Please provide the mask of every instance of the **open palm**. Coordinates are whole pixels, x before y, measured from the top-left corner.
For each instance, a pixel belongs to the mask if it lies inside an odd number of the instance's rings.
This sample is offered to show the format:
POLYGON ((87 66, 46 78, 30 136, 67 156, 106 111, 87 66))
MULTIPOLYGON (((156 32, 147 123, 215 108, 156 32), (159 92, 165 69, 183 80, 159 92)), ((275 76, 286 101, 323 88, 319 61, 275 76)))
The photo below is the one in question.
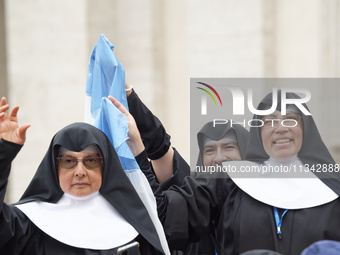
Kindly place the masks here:
POLYGON ((0 107, 0 138, 1 138, 8 141, 19 144, 24 144, 24 143, 26 139, 26 133, 27 129, 31 126, 29 124, 25 124, 19 127, 18 122, 17 115, 19 108, 19 106, 15 106, 12 110, 9 116, 7 113, 8 108, 9 110, 9 105, 5 102, 7 101, 5 97, 4 96, 1 100, 0 107))

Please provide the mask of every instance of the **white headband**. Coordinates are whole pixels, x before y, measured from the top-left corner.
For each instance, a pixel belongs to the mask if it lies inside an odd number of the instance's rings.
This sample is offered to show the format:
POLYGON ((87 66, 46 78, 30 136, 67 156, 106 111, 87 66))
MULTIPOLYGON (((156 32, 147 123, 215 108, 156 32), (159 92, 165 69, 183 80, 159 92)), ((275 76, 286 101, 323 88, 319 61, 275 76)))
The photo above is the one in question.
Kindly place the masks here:
POLYGON ((299 113, 299 112, 298 108, 294 105, 288 105, 286 108, 286 113, 288 111, 296 113, 300 114, 299 113))
MULTIPOLYGON (((90 145, 83 150, 80 152, 92 153, 96 153, 101 155, 100 151, 97 145, 90 145)), ((61 146, 59 150, 59 156, 64 154, 67 153, 74 152, 67 149, 66 148, 61 146)))
POLYGON ((237 141, 236 136, 233 130, 229 130, 225 136, 218 140, 214 140, 209 138, 205 136, 203 142, 203 147, 207 146, 208 145, 213 142, 220 141, 225 141, 230 142, 237 143, 237 141))

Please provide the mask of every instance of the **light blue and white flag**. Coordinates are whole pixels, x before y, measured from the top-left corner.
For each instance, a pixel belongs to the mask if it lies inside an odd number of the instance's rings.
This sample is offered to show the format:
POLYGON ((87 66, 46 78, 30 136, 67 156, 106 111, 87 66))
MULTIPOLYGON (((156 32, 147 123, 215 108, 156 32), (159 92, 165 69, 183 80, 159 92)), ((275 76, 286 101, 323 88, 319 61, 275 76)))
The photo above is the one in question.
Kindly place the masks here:
POLYGON ((125 71, 121 63, 118 61, 113 52, 114 47, 107 39, 104 35, 100 35, 96 45, 91 54, 88 69, 86 89, 85 118, 85 122, 92 124, 104 132, 110 140, 116 151, 124 170, 145 206, 156 228, 162 247, 166 254, 170 254, 163 228, 158 218, 156 201, 150 186, 145 176, 140 169, 135 159, 126 142, 128 138, 128 124, 126 116, 117 109, 107 97, 110 95, 119 101, 128 109, 125 87, 125 71))

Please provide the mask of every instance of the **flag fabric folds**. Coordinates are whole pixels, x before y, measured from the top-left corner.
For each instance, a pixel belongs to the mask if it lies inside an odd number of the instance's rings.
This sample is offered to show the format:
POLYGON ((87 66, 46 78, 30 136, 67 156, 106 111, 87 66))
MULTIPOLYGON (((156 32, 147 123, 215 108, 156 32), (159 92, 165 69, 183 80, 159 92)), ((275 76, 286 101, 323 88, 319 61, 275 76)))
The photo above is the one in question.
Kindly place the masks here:
POLYGON ((124 170, 130 170, 139 168, 126 142, 127 139, 128 127, 126 116, 119 111, 107 98, 110 94, 112 96, 124 105, 127 110, 128 108, 127 100, 125 90, 125 71, 122 65, 117 59, 113 52, 114 46, 108 41, 104 35, 99 36, 97 43, 92 52, 88 68, 87 81, 86 87, 87 103, 86 107, 88 111, 86 115, 90 115, 88 118, 92 124, 104 132, 110 140, 116 150, 124 170))
POLYGON ((163 228, 158 218, 156 201, 154 197, 150 186, 146 178, 140 169, 135 159, 126 142, 128 138, 128 124, 126 116, 117 109, 107 97, 110 95, 119 101, 128 109, 125 87, 125 71, 122 65, 117 59, 113 52, 114 47, 102 33, 99 38, 91 54, 88 67, 86 90, 85 111, 85 122, 92 124, 104 132, 110 140, 116 151, 124 170, 145 206, 153 222, 159 237, 163 249, 166 254, 170 254, 163 228))
POLYGON ((87 76, 86 93, 87 95, 91 95, 92 99, 91 106, 91 114, 95 117, 101 105, 101 99, 110 95, 112 96, 124 105, 127 110, 128 108, 127 100, 125 90, 125 71, 121 63, 117 59, 113 52, 114 47, 106 38, 102 33, 98 39, 97 43, 92 52, 89 63, 87 76))
POLYGON ((109 99, 103 98, 101 102, 101 106, 95 119, 94 125, 105 133, 113 145, 117 153, 121 163, 124 170, 129 170, 140 169, 135 159, 126 142, 128 135, 128 125, 126 116, 119 111, 112 103, 109 99))

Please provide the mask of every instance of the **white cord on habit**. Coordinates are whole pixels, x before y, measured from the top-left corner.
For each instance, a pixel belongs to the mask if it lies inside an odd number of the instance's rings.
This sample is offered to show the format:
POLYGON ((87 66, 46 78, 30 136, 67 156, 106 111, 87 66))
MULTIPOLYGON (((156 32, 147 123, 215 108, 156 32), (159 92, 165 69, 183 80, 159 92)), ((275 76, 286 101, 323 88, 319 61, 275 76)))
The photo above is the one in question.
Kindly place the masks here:
POLYGON ((125 91, 131 91, 133 87, 131 85, 129 89, 125 89, 125 91))

